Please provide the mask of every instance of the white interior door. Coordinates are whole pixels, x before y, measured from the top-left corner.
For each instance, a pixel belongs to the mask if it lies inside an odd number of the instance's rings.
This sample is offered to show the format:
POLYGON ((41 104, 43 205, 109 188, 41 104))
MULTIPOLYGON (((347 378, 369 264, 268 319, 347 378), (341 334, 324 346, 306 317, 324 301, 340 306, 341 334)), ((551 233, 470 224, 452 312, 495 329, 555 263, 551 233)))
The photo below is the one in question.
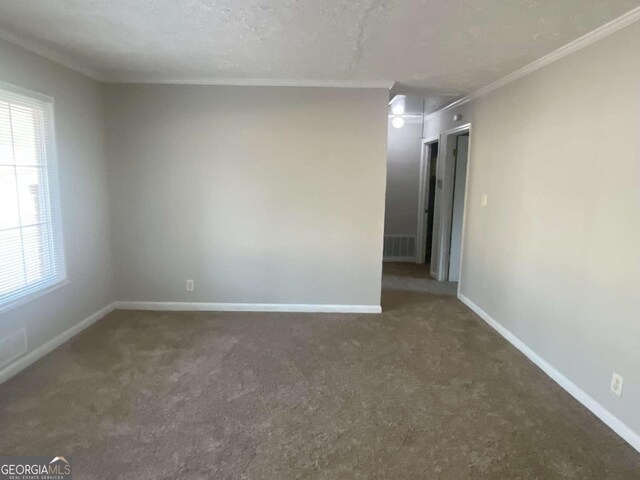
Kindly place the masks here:
POLYGON ((462 231, 465 190, 469 140, 469 135, 458 135, 456 139, 455 170, 454 182, 450 248, 448 278, 449 281, 459 281, 462 239, 462 231))

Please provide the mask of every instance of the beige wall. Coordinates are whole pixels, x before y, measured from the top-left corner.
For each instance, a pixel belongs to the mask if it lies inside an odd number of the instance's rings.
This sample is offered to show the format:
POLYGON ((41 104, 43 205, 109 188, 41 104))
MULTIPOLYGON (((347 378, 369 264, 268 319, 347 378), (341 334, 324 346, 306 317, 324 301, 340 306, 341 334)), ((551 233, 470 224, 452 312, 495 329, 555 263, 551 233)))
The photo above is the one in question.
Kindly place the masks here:
POLYGON ((104 154, 102 93, 100 85, 84 76, 13 45, 0 40, 0 80, 53 97, 55 104, 55 119, 62 216, 69 284, 0 315, 0 338, 27 326, 29 352, 64 332, 112 301, 108 214, 108 203, 106 189, 106 164, 104 154))
POLYGON ((108 146, 117 296, 119 300, 251 303, 358 305, 379 305, 384 209, 387 112, 388 91, 380 89, 289 88, 254 87, 111 85, 106 87, 108 146), (195 279, 196 292, 185 292, 185 279, 195 279))
MULTIPOLYGON (((636 432, 640 433, 640 220, 640 58, 637 49, 640 39, 640 23, 636 23, 555 63, 480 98, 464 107, 473 123, 461 292, 565 376, 636 432), (625 383, 622 399, 608 392, 613 371, 623 374, 625 383), (481 194, 488 194, 488 206, 481 207, 481 194)), ((447 127, 455 109, 428 119, 425 131, 436 132, 447 127)))

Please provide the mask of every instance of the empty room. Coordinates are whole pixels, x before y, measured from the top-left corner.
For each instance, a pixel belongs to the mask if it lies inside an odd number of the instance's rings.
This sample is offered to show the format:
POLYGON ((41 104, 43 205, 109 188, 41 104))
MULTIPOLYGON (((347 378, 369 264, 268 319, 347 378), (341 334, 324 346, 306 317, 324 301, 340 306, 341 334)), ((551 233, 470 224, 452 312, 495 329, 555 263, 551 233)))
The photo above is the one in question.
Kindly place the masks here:
POLYGON ((0 479, 248 479, 252 480, 325 479, 640 479, 640 0, 426 0, 382 1, 240 0, 147 1, 5 0, 0 3, 0 479))

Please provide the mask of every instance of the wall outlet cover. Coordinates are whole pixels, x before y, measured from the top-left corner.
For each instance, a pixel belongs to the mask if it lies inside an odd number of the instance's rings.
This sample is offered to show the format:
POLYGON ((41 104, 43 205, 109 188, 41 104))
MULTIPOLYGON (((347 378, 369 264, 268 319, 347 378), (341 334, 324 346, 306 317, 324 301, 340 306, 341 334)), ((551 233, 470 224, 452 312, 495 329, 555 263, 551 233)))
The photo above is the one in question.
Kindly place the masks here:
POLYGON ((612 375, 610 388, 611 388, 612 393, 613 393, 619 397, 622 395, 623 380, 622 376, 614 372, 612 375))

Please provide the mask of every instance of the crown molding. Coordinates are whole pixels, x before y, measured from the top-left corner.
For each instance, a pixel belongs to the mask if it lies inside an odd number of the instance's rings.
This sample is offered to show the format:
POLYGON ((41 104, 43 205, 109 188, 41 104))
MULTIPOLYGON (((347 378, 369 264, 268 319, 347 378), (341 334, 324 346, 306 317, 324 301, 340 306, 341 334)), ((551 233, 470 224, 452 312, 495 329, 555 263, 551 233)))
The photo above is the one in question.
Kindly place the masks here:
POLYGON ((232 78, 208 78, 186 79, 165 79, 143 78, 121 78, 105 80, 105 83, 132 84, 180 85, 236 86, 279 87, 309 87, 332 88, 381 89, 390 90, 395 82, 386 80, 378 81, 323 80, 304 79, 232 78))
POLYGON ((485 86, 462 98, 451 103, 440 109, 425 116, 425 120, 445 111, 458 107, 528 75, 590 45, 640 20, 640 6, 580 37, 533 62, 485 86))
MULTIPOLYGON (((262 79, 240 78, 212 78, 178 79, 126 78, 114 79, 105 77, 97 70, 82 64, 67 56, 7 31, 1 29, 0 38, 20 47, 87 76, 97 81, 108 83, 198 85, 241 86, 323 87, 328 88, 356 88, 391 89, 395 82, 386 80, 378 81, 320 80, 306 79, 262 79)), ((498 80, 426 116, 427 119, 441 112, 460 106, 521 78, 622 29, 640 20, 640 7, 636 7, 625 14, 611 21, 554 51, 498 80)))
POLYGON ((140 84, 187 85, 243 86, 304 87, 374 89, 381 89, 390 90, 396 82, 388 80, 362 81, 339 80, 298 79, 212 78, 162 79, 154 78, 125 78, 112 78, 102 75, 98 70, 91 68, 55 51, 23 37, 4 30, 0 30, 0 38, 10 43, 84 75, 94 80, 105 83, 140 84))
POLYGON ((86 76, 97 81, 104 81, 104 79, 97 70, 86 66, 76 61, 65 55, 60 54, 54 50, 44 47, 36 42, 26 39, 23 37, 4 30, 0 30, 0 39, 4 40, 18 47, 36 54, 49 60, 86 76))

